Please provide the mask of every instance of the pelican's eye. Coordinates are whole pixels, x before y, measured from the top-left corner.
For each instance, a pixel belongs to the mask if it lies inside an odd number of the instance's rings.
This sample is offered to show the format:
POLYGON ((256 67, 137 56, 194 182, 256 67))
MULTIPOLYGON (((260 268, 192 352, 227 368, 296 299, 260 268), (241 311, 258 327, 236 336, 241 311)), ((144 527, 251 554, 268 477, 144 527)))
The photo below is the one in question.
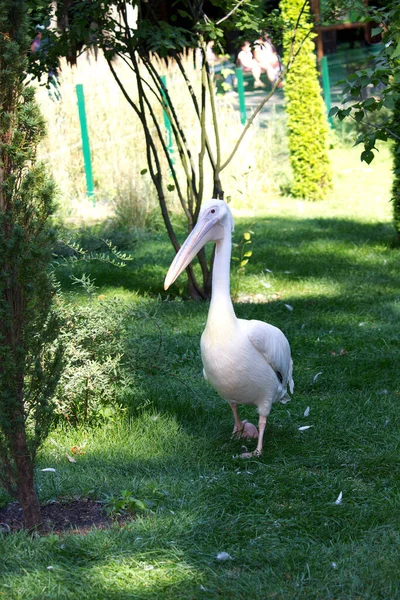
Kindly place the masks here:
POLYGON ((210 213, 211 212, 213 214, 216 212, 215 209, 211 209, 210 213))

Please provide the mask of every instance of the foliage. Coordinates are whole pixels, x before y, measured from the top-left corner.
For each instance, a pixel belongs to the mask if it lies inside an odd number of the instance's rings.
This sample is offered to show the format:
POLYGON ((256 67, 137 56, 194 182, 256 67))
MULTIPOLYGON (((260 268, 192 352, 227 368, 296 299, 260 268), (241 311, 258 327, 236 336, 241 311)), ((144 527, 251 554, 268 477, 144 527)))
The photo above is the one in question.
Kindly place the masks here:
POLYGON ((234 282, 231 288, 231 293, 234 300, 237 300, 240 286, 240 282, 246 271, 246 267, 252 255, 252 251, 249 247, 252 243, 251 235, 254 233, 250 227, 243 235, 239 242, 234 242, 232 245, 233 249, 232 254, 232 260, 233 264, 232 277, 234 282))
POLYGON ((367 127, 356 139, 356 144, 363 144, 364 148, 361 154, 361 159, 370 165, 377 149, 376 145, 378 141, 384 141, 393 140, 394 175, 393 192, 393 201, 394 223, 400 238, 400 7, 397 1, 392 0, 379 9, 374 6, 369 7, 365 20, 373 23, 372 35, 382 35, 382 48, 373 69, 363 69, 350 76, 344 83, 343 94, 343 108, 333 107, 330 112, 331 116, 335 116, 340 120, 350 117, 358 123, 364 123, 367 127), (370 96, 365 93, 371 85, 381 90, 378 96, 370 96), (376 115, 380 117, 378 121, 376 115))
MULTIPOLYGON (((56 255, 62 257, 64 261, 63 265, 70 268, 73 263, 87 263, 96 260, 101 262, 105 262, 115 267, 121 268, 126 266, 127 263, 133 260, 131 255, 120 250, 116 246, 111 240, 102 238, 102 240, 89 234, 89 238, 86 240, 89 248, 85 248, 80 242, 73 239, 69 241, 60 239, 58 241, 58 245, 56 249, 57 253, 56 255)), ((80 233, 85 237, 85 230, 81 229, 80 233)))
POLYGON ((40 513, 33 480, 33 461, 38 448, 45 438, 52 419, 51 399, 61 370, 61 349, 57 342, 59 323, 53 308, 55 283, 48 270, 54 238, 49 226, 49 220, 54 208, 55 188, 43 165, 35 162, 37 145, 45 134, 45 124, 34 100, 34 90, 24 85, 28 41, 24 2, 1 0, 0 6, 0 279, 0 481, 10 494, 18 497, 22 507, 27 528, 40 524, 40 513))
POLYGON ((323 198, 331 188, 332 180, 331 168, 327 151, 328 133, 328 124, 318 79, 314 49, 312 27, 309 12, 309 3, 302 0, 281 0, 280 6, 283 20, 286 26, 283 38, 285 63, 290 62, 295 54, 295 59, 286 76, 284 89, 288 119, 289 146, 291 163, 293 171, 293 182, 291 191, 294 196, 313 200, 323 198), (294 37, 299 30, 302 34, 293 42, 294 37))
POLYGON ((134 373, 123 370, 126 345, 126 321, 136 317, 136 310, 115 299, 105 300, 97 297, 97 289, 90 277, 84 274, 79 278, 72 275, 73 283, 83 289, 88 300, 78 307, 75 302, 61 302, 60 309, 64 319, 60 335, 65 351, 65 366, 56 391, 55 403, 57 415, 73 426, 82 423, 93 425, 104 420, 112 420, 116 414, 123 412, 122 399, 134 385, 134 373))
MULTIPOLYGON (((379 26, 372 29, 372 35, 382 35, 382 49, 376 60, 374 69, 363 69, 353 74, 345 81, 339 82, 345 84, 343 88, 343 102, 346 108, 333 107, 330 112, 331 116, 336 116, 340 121, 350 116, 357 122, 368 122, 369 116, 386 109, 393 110, 399 94, 400 68, 400 8, 397 2, 389 2, 385 7, 381 8, 370 7, 369 13, 365 18, 368 22, 379 23, 379 26), (370 85, 381 88, 380 96, 369 96, 365 92, 370 85)), ((391 137, 395 139, 397 135, 396 128, 398 117, 394 116, 394 122, 391 115, 384 114, 384 120, 379 124, 375 124, 357 138, 356 144, 364 144, 364 150, 361 155, 361 159, 370 164, 373 159, 377 140, 386 141, 391 137)))
POLYGON ((136 513, 146 511, 148 508, 147 504, 143 501, 134 497, 132 491, 124 489, 116 496, 112 495, 105 498, 103 502, 106 513, 113 518, 124 515, 135 515, 136 513))
POLYGON ((123 196, 121 195, 114 200, 113 205, 115 215, 114 219, 116 227, 126 230, 139 230, 144 229, 149 231, 160 230, 162 227, 162 220, 160 214, 143 202, 143 198, 140 197, 135 186, 131 185, 130 189, 123 196))

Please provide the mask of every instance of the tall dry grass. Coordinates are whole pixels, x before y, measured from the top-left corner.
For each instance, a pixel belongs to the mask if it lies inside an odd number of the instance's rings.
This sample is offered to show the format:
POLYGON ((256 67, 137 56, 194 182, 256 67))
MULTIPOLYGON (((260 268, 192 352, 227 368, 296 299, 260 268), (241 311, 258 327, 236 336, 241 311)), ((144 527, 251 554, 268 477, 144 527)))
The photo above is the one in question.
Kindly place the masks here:
MULTIPOLYGON (((40 148, 40 157, 48 162, 60 190, 60 207, 63 217, 78 219, 101 218, 113 214, 121 221, 134 223, 139 227, 148 225, 159 205, 149 175, 141 173, 147 168, 144 136, 139 120, 118 87, 102 54, 96 60, 89 53, 79 57, 77 66, 71 69, 63 62, 61 66, 60 89, 61 99, 58 103, 50 97, 45 87, 37 87, 37 97, 48 124, 48 134, 40 148), (75 85, 82 82, 84 89, 96 198, 96 208, 87 199, 79 120, 75 85)), ((285 151, 282 119, 272 117, 268 125, 259 121, 252 126, 235 158, 223 173, 223 182, 227 197, 231 197, 236 207, 246 207, 258 196, 272 197, 278 193, 276 155, 285 151)), ((200 149, 200 127, 192 103, 181 74, 174 64, 164 65, 159 67, 166 76, 168 89, 191 148, 192 154, 196 160, 200 149)), ((238 112, 228 96, 217 96, 218 121, 223 159, 228 156, 243 127, 240 123, 238 112)), ((115 68, 127 89, 135 98, 136 90, 133 73, 123 61, 118 61, 115 68)), ((195 69, 192 55, 188 55, 184 63, 196 92, 200 90, 200 71, 195 69)), ((210 197, 212 190, 211 170, 206 169, 205 197, 210 197)), ((155 99, 154 107, 159 123, 163 127, 163 114, 155 99)), ((212 139, 213 135, 210 106, 207 110, 208 131, 212 139)), ((172 207, 178 208, 173 190, 168 200, 172 207)), ((166 161, 162 160, 163 168, 168 176, 166 161)))

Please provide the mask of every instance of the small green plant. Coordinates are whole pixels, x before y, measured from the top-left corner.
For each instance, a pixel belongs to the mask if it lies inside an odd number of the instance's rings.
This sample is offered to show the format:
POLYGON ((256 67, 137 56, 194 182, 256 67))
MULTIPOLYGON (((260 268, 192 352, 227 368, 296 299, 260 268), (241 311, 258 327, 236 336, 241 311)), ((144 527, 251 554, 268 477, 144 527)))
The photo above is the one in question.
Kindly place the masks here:
POLYGON ((162 229, 162 220, 157 207, 157 201, 154 197, 153 190, 143 183, 144 175, 135 182, 131 182, 129 187, 126 191, 119 190, 113 201, 114 215, 114 223, 119 228, 131 230, 139 230, 144 229, 150 231, 154 231, 162 229))
POLYGON ((246 272, 246 267, 252 255, 252 251, 249 247, 252 243, 251 235, 255 233, 249 228, 243 235, 240 241, 232 244, 233 247, 232 260, 236 265, 233 274, 232 292, 232 296, 235 301, 238 299, 240 286, 242 279, 246 272))
POLYGON ((61 301, 60 309, 65 323, 61 331, 61 337, 65 350, 65 368, 60 379, 56 394, 56 413, 73 425, 83 422, 92 423, 112 418, 114 414, 123 410, 119 399, 121 382, 124 379, 124 390, 133 385, 132 376, 123 371, 123 360, 125 348, 125 321, 133 316, 132 309, 122 302, 115 299, 107 301, 96 296, 97 288, 90 276, 84 274, 79 278, 72 275, 73 283, 82 287, 87 296, 86 304, 77 306, 74 304, 61 301))
POLYGON ((116 518, 125 515, 135 515, 136 513, 146 511, 148 507, 145 501, 135 498, 131 491, 125 489, 121 491, 119 495, 114 495, 106 497, 103 503, 106 514, 112 518, 116 518))

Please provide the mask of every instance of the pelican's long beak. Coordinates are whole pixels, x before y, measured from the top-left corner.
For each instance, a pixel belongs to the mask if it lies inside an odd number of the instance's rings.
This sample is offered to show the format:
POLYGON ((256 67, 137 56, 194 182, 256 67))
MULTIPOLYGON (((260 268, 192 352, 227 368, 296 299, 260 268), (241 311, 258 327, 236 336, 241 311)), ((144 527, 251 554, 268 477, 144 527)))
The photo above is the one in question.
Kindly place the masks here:
POLYGON ((205 244, 213 239, 213 235, 210 233, 212 229, 218 222, 218 218, 200 218, 198 222, 176 255, 167 273, 164 284, 164 289, 167 290, 189 264, 205 244))

